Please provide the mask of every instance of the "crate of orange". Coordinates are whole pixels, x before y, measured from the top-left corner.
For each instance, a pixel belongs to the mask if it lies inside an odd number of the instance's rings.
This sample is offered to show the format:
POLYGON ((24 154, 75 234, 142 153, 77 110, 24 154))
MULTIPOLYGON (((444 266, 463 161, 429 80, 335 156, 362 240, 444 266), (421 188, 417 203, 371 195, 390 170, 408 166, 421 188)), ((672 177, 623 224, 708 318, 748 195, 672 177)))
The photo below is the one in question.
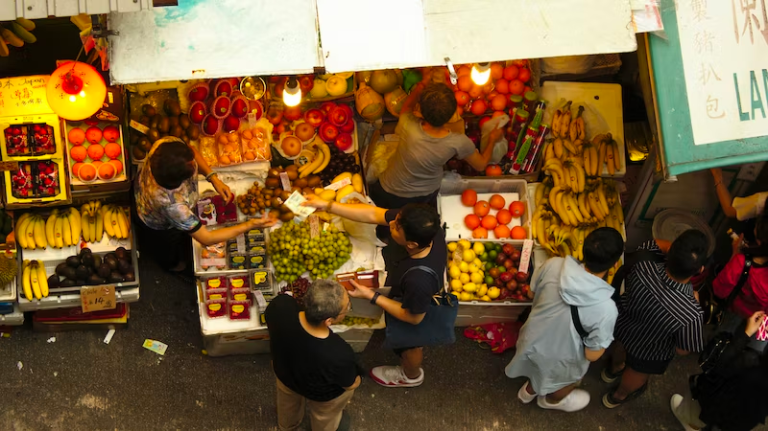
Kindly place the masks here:
POLYGON ((519 179, 474 179, 445 177, 442 182, 438 200, 438 206, 445 228, 447 241, 457 241, 463 239, 478 241, 508 242, 521 247, 525 240, 531 239, 529 201, 526 181, 519 179))

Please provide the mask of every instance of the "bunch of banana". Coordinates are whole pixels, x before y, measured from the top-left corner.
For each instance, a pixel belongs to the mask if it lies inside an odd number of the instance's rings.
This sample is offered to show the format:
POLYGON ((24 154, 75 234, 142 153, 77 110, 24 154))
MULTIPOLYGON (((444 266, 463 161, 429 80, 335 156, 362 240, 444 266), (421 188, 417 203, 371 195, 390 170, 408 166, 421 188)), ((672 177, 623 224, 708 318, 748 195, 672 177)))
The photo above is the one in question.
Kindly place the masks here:
POLYGON ((51 246, 55 248, 60 248, 67 247, 79 244, 81 233, 81 216, 79 211, 73 207, 63 210, 54 209, 45 224, 45 236, 51 246))
POLYGON ((28 301, 32 301, 34 297, 39 300, 44 297, 48 297, 49 291, 47 277, 44 265, 42 261, 32 260, 33 261, 24 260, 22 274, 22 284, 24 295, 28 301))
POLYGON ((104 229, 103 217, 101 211, 101 201, 90 201, 82 206, 81 211, 82 216, 83 234, 83 239, 87 242, 95 243, 102 241, 104 229))
POLYGON ((611 133, 601 134, 594 137, 592 141, 592 145, 598 147, 599 156, 598 161, 599 170, 602 170, 603 163, 606 165, 609 175, 614 175, 616 171, 621 170, 621 159, 618 144, 612 137, 611 133))
POLYGON ((0 57, 7 57, 11 54, 8 45, 16 47, 22 47, 25 43, 34 43, 38 40, 31 32, 36 26, 33 21, 23 18, 17 18, 16 20, 4 23, 0 27, 0 57))
POLYGON ((307 151, 314 154, 311 159, 308 156, 306 163, 299 167, 299 178, 303 178, 312 174, 316 174, 322 171, 327 167, 331 160, 330 149, 326 143, 322 141, 319 137, 316 137, 302 152, 307 151))
POLYGON ((101 207, 101 215, 103 222, 103 228, 107 233, 111 237, 119 239, 126 239, 129 237, 130 227, 130 217, 126 209, 123 208, 116 205, 106 205, 101 207))
POLYGON ((45 222, 41 216, 28 213, 24 213, 19 219, 16 224, 15 231, 16 242, 24 249, 32 250, 39 249, 46 249, 50 243, 46 241, 45 228, 45 222))
POLYGON ((572 104, 572 101, 568 101, 563 108, 556 110, 553 117, 551 130, 553 137, 558 138, 569 137, 569 133, 571 118, 571 113, 570 108, 572 104))

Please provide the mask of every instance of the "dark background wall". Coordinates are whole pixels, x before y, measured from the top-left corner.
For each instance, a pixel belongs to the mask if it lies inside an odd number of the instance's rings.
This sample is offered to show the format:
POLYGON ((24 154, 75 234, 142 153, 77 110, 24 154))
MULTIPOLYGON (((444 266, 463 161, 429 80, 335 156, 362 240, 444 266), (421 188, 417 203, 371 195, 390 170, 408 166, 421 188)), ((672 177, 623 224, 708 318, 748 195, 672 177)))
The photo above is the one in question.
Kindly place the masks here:
MULTIPOLYGON (((36 43, 30 44, 26 43, 21 49, 9 45, 10 53, 9 57, 0 57, 0 78, 12 76, 24 76, 42 74, 50 74, 56 67, 56 60, 63 59, 75 59, 82 45, 79 36, 79 29, 67 18, 35 19, 36 28, 33 32, 37 39, 36 43)), ((84 53, 80 60, 86 59, 84 53)))

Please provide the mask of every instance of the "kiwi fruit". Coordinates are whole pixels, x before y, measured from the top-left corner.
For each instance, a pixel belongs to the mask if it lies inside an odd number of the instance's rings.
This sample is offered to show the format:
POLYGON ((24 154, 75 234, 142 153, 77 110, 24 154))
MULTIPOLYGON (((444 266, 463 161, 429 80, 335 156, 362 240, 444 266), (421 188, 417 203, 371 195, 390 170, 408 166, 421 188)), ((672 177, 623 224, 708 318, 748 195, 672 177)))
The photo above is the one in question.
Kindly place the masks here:
POLYGON ((168 118, 170 128, 173 129, 174 127, 179 125, 179 121, 178 117, 174 116, 168 118))
POLYGON ((270 177, 265 180, 265 187, 269 189, 275 189, 279 187, 280 186, 280 182, 278 178, 272 177, 270 177))
POLYGON ((161 135, 158 129, 152 127, 149 131, 148 136, 148 140, 153 143, 160 139, 161 135))
POLYGON ((180 105, 178 101, 171 99, 167 99, 164 103, 164 109, 168 116, 177 116, 181 114, 180 105))
POLYGON ((280 195, 283 201, 287 201, 290 197, 292 193, 292 191, 284 190, 280 193, 280 195))
POLYGON ((277 209, 271 209, 268 213, 268 217, 272 219, 276 219, 280 217, 280 211, 277 209))
POLYGON ((316 175, 311 175, 306 178, 307 180, 307 187, 314 188, 318 187, 321 185, 322 181, 320 177, 316 175))
POLYGON ((291 164, 293 165, 290 165, 285 168, 285 172, 292 172, 290 171, 298 172, 298 166, 295 165, 295 164, 291 164))
POLYGON ((130 136, 130 144, 133 145, 137 145, 139 141, 140 138, 139 133, 131 133, 130 136))
POLYGON ((286 222, 293 220, 295 216, 293 212, 289 211, 288 212, 282 213, 279 218, 280 218, 281 221, 286 222))
POLYGON ((146 152, 139 147, 137 146, 136 146, 132 148, 132 155, 134 159, 139 160, 144 160, 146 157, 146 152))
POLYGON ((157 129, 161 132, 164 133, 168 133, 168 132, 170 128, 170 123, 168 117, 162 117, 162 118, 158 123, 157 129))
POLYGON ((185 136, 184 131, 184 129, 179 125, 177 125, 170 129, 170 135, 171 135, 178 138, 182 138, 182 136, 185 136))
POLYGON ((162 116, 158 114, 151 117, 150 120, 149 127, 152 128, 158 128, 158 126, 160 122, 163 117, 162 116))
POLYGON ((77 256, 71 256, 66 259, 66 264, 71 267, 76 268, 81 264, 80 258, 77 256))
POLYGON ((282 204, 276 208, 282 213, 284 213, 291 212, 290 208, 283 204, 282 204))
POLYGON ((275 197, 270 200, 269 206, 272 208, 278 209, 282 204, 283 201, 278 197, 275 197))
POLYGON ((178 124, 182 126, 185 130, 186 129, 191 125, 191 121, 189 119, 188 115, 183 113, 178 116, 178 124))
MULTIPOLYGON (((291 180, 292 181, 297 179, 299 175, 297 171, 295 170, 287 170, 286 173, 290 181, 291 180)), ((292 165, 290 166, 294 166, 296 165, 292 165)))
POLYGON ((196 140, 199 138, 200 134, 200 130, 198 126, 194 124, 190 124, 186 129, 186 134, 190 139, 191 140, 196 140))
POLYGON ((140 147, 143 151, 147 152, 147 151, 151 150, 152 144, 148 138, 146 137, 141 137, 138 141, 138 147, 140 147))
POLYGON ((294 187, 301 189, 308 187, 308 180, 305 178, 298 178, 292 183, 294 187))
POLYGON ((150 117, 146 115, 142 115, 139 119, 139 123, 145 126, 149 126, 150 122, 151 122, 150 117))
POLYGON ((147 116, 151 117, 157 114, 156 110, 152 105, 148 104, 144 104, 143 106, 142 104, 142 113, 147 116))
POLYGON ((268 171, 267 179, 277 179, 279 176, 280 172, 278 169, 274 168, 273 168, 268 171))
POLYGON ((309 195, 314 194, 314 192, 312 188, 306 187, 302 189, 302 194, 305 195, 309 195))

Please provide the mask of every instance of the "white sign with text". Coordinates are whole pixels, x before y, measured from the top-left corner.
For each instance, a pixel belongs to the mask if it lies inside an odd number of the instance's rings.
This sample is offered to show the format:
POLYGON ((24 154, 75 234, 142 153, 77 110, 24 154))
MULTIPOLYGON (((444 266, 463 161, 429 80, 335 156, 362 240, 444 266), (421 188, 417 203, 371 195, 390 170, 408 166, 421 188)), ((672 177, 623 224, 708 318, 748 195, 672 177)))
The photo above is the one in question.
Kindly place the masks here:
POLYGON ((677 18, 694 142, 697 145, 768 135, 768 0, 678 0, 677 5, 677 18))

